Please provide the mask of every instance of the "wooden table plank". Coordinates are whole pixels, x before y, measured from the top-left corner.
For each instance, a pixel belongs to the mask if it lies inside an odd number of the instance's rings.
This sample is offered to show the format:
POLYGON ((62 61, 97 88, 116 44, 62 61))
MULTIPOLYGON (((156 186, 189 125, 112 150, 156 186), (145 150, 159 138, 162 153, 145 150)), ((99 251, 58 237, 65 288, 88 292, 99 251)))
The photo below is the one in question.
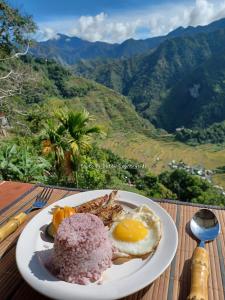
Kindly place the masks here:
MULTIPOLYGON (((171 216, 176 223, 178 228, 179 239, 178 250, 176 255, 172 263, 162 275, 149 286, 135 294, 125 298, 122 300, 178 300, 184 300, 188 294, 190 286, 190 260, 193 252, 196 246, 196 242, 190 235, 188 223, 192 216, 200 207, 181 205, 177 203, 172 203, 162 202, 160 204, 171 216)), ((47 300, 48 298, 41 295, 30 287, 24 281, 16 268, 15 259, 15 242, 18 235, 22 228, 9 237, 4 242, 0 244, 0 254, 2 250, 5 254, 0 261, 0 299, 3 300, 47 300)), ((222 271, 225 270, 225 247, 224 243, 225 231, 225 210, 215 210, 214 211, 217 215, 222 226, 222 231, 219 240, 209 243, 206 247, 209 252, 210 260, 209 295, 209 300, 225 300, 224 293, 224 284, 225 278, 221 275, 225 275, 222 271), (221 249, 217 247, 221 244, 221 249)), ((8 217, 11 213, 15 212, 23 206, 23 208, 30 205, 29 200, 31 196, 34 197, 43 187, 38 187, 18 202, 5 212, 3 218, 8 217)), ((54 202, 61 198, 71 194, 77 193, 77 191, 72 191, 64 189, 55 189, 49 202, 49 204, 54 202)))
MULTIPOLYGON (((37 187, 32 193, 25 196, 21 201, 16 203, 15 205, 8 210, 0 217, 0 221, 2 220, 6 220, 14 214, 18 213, 18 210, 23 211, 30 207, 34 200, 37 194, 41 193, 39 192, 44 188, 40 187, 37 187)), ((19 235, 30 219, 40 211, 38 210, 29 213, 27 220, 17 229, 17 231, 12 234, 8 237, 7 237, 3 243, 0 243, 0 259, 5 253, 5 252, 15 244, 19 235)), ((55 189, 52 194, 51 198, 48 202, 49 205, 62 198, 68 194, 68 191, 57 189, 55 189)))
POLYGON ((4 181, 0 182, 0 209, 4 207, 13 201, 18 197, 27 191, 32 188, 33 185, 28 183, 13 182, 7 181, 4 181))

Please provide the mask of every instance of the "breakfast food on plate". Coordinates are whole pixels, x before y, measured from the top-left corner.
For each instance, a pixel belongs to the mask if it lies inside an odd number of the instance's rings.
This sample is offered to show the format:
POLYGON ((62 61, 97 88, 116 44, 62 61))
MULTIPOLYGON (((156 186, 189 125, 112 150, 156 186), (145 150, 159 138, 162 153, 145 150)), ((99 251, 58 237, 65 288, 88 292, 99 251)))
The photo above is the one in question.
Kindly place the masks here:
POLYGON ((63 207, 58 207, 54 210, 53 215, 53 217, 52 222, 48 228, 48 233, 52 236, 54 236, 57 231, 58 228, 61 223, 64 219, 69 217, 73 215, 77 211, 72 207, 67 206, 63 207))
POLYGON ((81 212, 83 213, 87 212, 92 211, 92 212, 97 210, 101 207, 105 207, 111 204, 113 204, 117 194, 117 191, 112 191, 109 195, 107 194, 103 196, 93 199, 90 201, 88 201, 88 202, 78 206, 76 208, 81 214, 81 212))
POLYGON ((108 235, 107 230, 102 221, 95 215, 87 213, 77 213, 72 216, 63 220, 59 227, 55 236, 52 260, 51 259, 50 267, 57 277, 68 282, 82 284, 87 284, 98 280, 101 278, 102 272, 111 266, 112 256, 112 245, 108 235))
POLYGON ((57 277, 68 282, 82 284, 86 284, 99 280, 106 269, 111 266, 112 261, 117 264, 122 258, 122 262, 135 258, 141 258, 143 259, 153 253, 157 247, 162 235, 161 223, 160 219, 149 206, 143 205, 128 211, 124 210, 120 203, 116 201, 117 191, 114 191, 109 194, 92 200, 84 204, 74 207, 59 207, 54 210, 53 215, 52 223, 48 225, 47 231, 49 235, 54 236, 54 241, 53 254, 48 267, 57 277))
POLYGON ((76 213, 90 213, 95 215, 99 217, 103 222, 105 226, 111 226, 113 219, 121 213, 123 209, 121 205, 116 202, 117 191, 112 191, 109 195, 107 194, 92 200, 84 204, 74 207, 66 207, 62 208, 58 207, 53 211, 53 215, 52 222, 47 227, 47 233, 50 237, 54 237, 58 227, 64 218, 68 217, 76 213))
POLYGON ((97 198, 75 208, 76 212, 80 212, 84 213, 88 212, 97 215, 103 222, 105 226, 111 226, 113 222, 113 219, 117 216, 123 211, 123 207, 117 202, 116 201, 117 191, 113 191, 108 195, 106 194, 105 196, 97 198))
POLYGON ((113 224, 110 229, 110 234, 109 234, 114 246, 117 250, 115 254, 116 257, 131 256, 139 257, 153 252, 156 248, 161 238, 161 222, 159 217, 146 205, 143 205, 129 212, 124 212, 117 216, 114 220, 113 224))

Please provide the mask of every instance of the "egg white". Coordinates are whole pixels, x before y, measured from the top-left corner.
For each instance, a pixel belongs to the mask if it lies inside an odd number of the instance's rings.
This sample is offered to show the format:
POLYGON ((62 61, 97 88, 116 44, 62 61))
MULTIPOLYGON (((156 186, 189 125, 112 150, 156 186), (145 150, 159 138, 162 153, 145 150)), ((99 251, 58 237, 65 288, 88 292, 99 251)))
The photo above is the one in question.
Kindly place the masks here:
POLYGON ((115 219, 113 224, 110 229, 109 234, 110 237, 114 246, 117 250, 117 256, 123 256, 127 255, 139 256, 144 255, 151 252, 155 250, 161 238, 161 222, 159 217, 146 205, 142 205, 136 209, 131 212, 125 212, 119 216, 115 219), (113 234, 115 228, 123 219, 134 219, 141 222, 148 231, 148 232, 144 239, 140 240, 136 242, 130 242, 118 240, 113 234))

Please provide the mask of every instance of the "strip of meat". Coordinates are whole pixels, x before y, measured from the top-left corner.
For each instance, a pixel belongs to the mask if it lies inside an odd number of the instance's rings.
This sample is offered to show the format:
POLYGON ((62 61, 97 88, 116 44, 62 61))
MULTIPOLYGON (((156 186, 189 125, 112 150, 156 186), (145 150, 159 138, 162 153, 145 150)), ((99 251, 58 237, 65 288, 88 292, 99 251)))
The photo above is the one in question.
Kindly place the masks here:
POLYGON ((113 191, 108 195, 102 196, 92 200, 82 205, 75 207, 77 213, 91 213, 99 217, 103 222, 105 226, 111 226, 114 217, 115 217, 123 210, 122 206, 115 201, 116 196, 118 191, 113 191))
POLYGON ((75 207, 77 213, 84 213, 88 212, 91 213, 95 210, 102 207, 105 207, 113 205, 118 191, 112 191, 109 195, 107 194, 103 196, 99 197, 89 201, 89 202, 83 204, 75 207))
POLYGON ((97 209, 103 205, 108 201, 109 196, 106 193, 106 195, 96 198, 88 202, 78 206, 74 207, 77 213, 87 213, 87 212, 91 213, 92 211, 97 209))

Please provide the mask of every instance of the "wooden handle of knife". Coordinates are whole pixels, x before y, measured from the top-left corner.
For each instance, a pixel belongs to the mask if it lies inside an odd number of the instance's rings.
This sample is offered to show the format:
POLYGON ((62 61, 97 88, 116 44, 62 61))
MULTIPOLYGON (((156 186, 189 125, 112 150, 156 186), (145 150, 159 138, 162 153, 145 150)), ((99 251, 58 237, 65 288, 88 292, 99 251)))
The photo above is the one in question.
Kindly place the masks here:
POLYGON ((205 249, 201 247, 197 247, 194 252, 192 257, 191 272, 191 287, 189 297, 188 295, 187 300, 208 300, 208 287, 209 265, 209 258, 208 253, 205 249))
POLYGON ((10 219, 6 224, 1 227, 0 228, 0 242, 1 242, 18 228, 27 218, 27 214, 26 214, 23 212, 20 213, 10 219))

